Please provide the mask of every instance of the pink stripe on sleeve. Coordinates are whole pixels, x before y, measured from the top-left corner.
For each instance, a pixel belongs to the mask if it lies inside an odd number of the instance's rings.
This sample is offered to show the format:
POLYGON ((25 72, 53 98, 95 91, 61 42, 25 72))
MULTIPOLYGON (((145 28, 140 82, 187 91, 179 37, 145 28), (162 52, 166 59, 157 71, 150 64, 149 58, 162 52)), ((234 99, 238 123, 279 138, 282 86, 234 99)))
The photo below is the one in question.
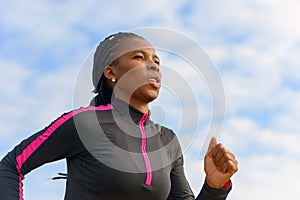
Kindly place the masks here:
POLYGON ((20 175, 19 178, 20 179, 19 186, 19 200, 23 200, 23 192, 22 188, 23 184, 22 181, 24 178, 21 169, 25 161, 43 144, 55 131, 58 128, 68 120, 72 118, 74 116, 78 114, 86 111, 99 110, 110 110, 113 108, 111 104, 107 104, 109 105, 103 106, 103 105, 95 107, 96 106, 92 106, 85 108, 81 108, 70 112, 64 115, 59 118, 48 127, 43 134, 40 135, 34 140, 23 150, 21 154, 16 157, 17 166, 16 167, 20 175))

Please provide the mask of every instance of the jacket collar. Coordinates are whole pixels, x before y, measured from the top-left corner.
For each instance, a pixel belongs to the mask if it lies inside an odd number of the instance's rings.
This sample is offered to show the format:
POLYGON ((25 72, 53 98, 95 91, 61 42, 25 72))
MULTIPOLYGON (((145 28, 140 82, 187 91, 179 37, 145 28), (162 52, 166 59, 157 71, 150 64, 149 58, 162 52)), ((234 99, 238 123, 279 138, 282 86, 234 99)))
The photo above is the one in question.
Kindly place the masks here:
POLYGON ((138 125, 142 119, 143 117, 145 120, 145 124, 149 123, 150 114, 150 110, 148 113, 144 113, 138 110, 124 101, 118 98, 114 98, 112 101, 112 105, 115 111, 116 110, 119 114, 120 112, 121 116, 127 118, 127 119, 132 121, 136 124, 138 125))

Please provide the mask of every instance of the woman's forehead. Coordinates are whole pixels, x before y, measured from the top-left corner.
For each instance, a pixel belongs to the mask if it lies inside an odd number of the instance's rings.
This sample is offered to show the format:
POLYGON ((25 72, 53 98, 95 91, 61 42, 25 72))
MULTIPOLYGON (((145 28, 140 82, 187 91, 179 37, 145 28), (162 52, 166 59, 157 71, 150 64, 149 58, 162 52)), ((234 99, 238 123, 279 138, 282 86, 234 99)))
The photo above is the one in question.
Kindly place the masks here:
POLYGON ((121 57, 120 56, 128 53, 131 52, 142 50, 149 52, 151 52, 155 53, 155 51, 153 47, 150 43, 145 40, 135 37, 137 38, 130 38, 123 40, 119 42, 118 47, 114 53, 117 57, 121 57))

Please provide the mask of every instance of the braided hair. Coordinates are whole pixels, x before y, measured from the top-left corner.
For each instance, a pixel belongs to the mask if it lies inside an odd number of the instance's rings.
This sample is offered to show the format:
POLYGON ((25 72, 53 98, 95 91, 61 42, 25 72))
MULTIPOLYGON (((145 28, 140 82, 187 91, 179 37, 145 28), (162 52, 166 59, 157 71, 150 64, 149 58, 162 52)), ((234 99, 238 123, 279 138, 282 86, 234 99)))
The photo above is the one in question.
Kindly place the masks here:
POLYGON ((106 78, 103 73, 106 66, 113 64, 120 55, 117 54, 117 51, 120 47, 121 41, 134 38, 139 38, 145 40, 145 39, 138 35, 134 33, 126 32, 121 32, 114 34, 107 37, 98 45, 94 54, 93 70, 92 75, 93 82, 94 88, 93 92, 97 94, 91 102, 91 105, 97 106, 102 105, 106 105, 110 103, 113 95, 113 89, 109 85, 106 78))

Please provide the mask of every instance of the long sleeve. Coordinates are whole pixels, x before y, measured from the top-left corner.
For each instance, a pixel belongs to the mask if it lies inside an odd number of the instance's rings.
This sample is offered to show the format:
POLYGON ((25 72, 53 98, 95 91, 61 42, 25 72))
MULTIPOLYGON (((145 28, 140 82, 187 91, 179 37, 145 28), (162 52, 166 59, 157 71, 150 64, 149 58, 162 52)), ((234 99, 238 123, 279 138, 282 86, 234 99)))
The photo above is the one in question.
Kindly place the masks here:
POLYGON ((183 162, 183 156, 182 156, 176 160, 173 164, 173 166, 171 172, 171 191, 169 195, 168 200, 195 200, 194 195, 186 178, 184 173, 183 162))
MULTIPOLYGON (((183 162, 183 156, 182 156, 176 160, 173 164, 173 167, 171 171, 171 191, 169 195, 168 200, 194 200, 195 198, 193 193, 186 178, 184 173, 183 162)), ((196 199, 197 200, 225 200, 232 187, 231 181, 229 186, 225 189, 215 189, 208 186, 206 182, 205 182, 199 194, 196 199)))
POLYGON ((82 150, 83 146, 76 131, 73 118, 75 112, 70 112, 63 115, 50 124, 49 126, 28 138, 23 141, 4 157, 0 163, 0 200, 18 200, 23 199, 22 189, 24 176, 32 170, 46 163, 75 155, 82 150))
MULTIPOLYGON (((195 197, 185 176, 183 165, 184 161, 182 154, 181 148, 179 143, 175 135, 174 136, 177 142, 177 144, 173 150, 173 152, 177 152, 174 154, 178 157, 172 164, 172 168, 170 176, 171 178, 171 191, 169 195, 168 200, 193 200, 196 198, 195 197), (177 156, 180 155, 182 156, 177 156)), ((196 200, 225 200, 230 191, 232 187, 232 183, 230 181, 230 183, 226 189, 216 189, 209 187, 207 183, 205 181, 200 192, 196 199, 196 200)))
POLYGON ((225 188, 227 189, 216 189, 209 187, 207 183, 205 182, 199 195, 196 199, 197 200, 225 200, 227 197, 232 188, 232 184, 230 181, 230 184, 225 188))

